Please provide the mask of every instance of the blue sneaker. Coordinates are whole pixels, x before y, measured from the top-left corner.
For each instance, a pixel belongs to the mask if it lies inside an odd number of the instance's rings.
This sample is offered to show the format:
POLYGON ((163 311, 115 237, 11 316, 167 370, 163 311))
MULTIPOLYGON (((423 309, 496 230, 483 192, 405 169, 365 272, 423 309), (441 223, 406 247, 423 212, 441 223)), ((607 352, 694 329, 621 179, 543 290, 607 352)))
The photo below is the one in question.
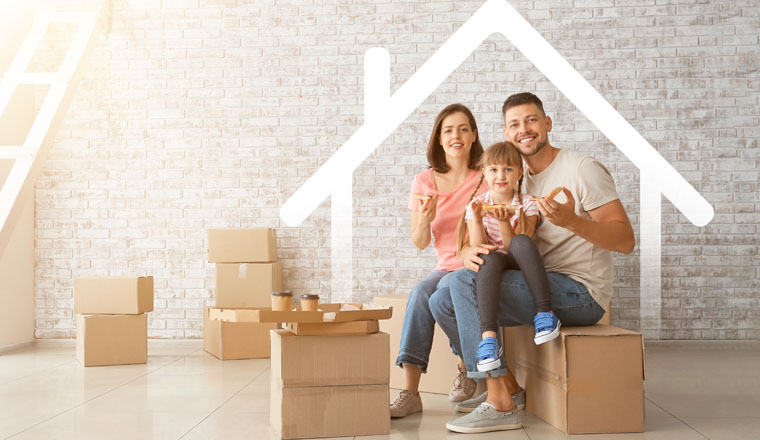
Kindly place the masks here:
POLYGON ((535 334, 534 341, 536 345, 540 345, 544 343, 552 340, 559 336, 560 330, 560 323, 556 315, 546 312, 542 312, 535 315, 534 319, 535 329, 535 334))
POLYGON ((487 337, 480 342, 477 352, 478 361, 477 368, 479 372, 487 372, 498 368, 500 364, 500 360, 503 350, 498 341, 497 338, 491 337, 487 337))

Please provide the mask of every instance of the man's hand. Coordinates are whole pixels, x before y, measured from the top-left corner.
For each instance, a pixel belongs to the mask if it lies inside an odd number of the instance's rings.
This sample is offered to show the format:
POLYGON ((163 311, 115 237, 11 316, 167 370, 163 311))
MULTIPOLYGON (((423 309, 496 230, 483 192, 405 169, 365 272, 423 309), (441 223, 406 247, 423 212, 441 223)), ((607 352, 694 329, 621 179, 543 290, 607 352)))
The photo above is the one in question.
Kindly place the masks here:
POLYGON ((461 250, 460 256, 465 267, 475 272, 478 272, 480 267, 485 261, 478 256, 480 254, 489 254, 491 250, 496 250, 498 246, 487 244, 483 244, 475 246, 466 246, 461 250))
POLYGON ((576 222, 579 217, 575 213, 575 200, 571 193, 568 189, 563 187, 562 189, 567 199, 566 203, 562 204, 553 199, 540 199, 536 201, 536 203, 542 215, 550 222, 555 225, 568 229, 576 222))

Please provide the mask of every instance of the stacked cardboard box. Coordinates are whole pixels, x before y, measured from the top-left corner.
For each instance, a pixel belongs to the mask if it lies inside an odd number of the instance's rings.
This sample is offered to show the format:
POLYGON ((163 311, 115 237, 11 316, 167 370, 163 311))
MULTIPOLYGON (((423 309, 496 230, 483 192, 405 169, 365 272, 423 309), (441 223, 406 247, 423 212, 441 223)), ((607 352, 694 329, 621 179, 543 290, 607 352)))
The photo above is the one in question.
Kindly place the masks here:
MULTIPOLYGON (((282 290, 282 264, 277 258, 276 237, 274 229, 266 228, 254 229, 221 229, 208 231, 209 262, 216 263, 217 276, 215 308, 232 309, 250 307, 261 307, 270 306, 270 292, 282 290)), ((249 323, 225 322, 209 319, 210 308, 206 308, 204 315, 204 349, 221 360, 260 358, 269 357, 270 345, 269 331, 277 327, 276 323, 249 323)))
POLYGON ((286 329, 271 331, 271 378, 270 417, 272 426, 277 435, 284 439, 390 434, 389 396, 389 369, 386 359, 389 354, 389 337, 387 333, 349 334, 297 335, 286 329))
POLYGON ((274 311, 267 307, 256 307, 232 309, 210 308, 207 319, 225 324, 246 323, 283 323, 284 329, 271 331, 271 423, 276 433, 285 439, 389 434, 390 424, 388 384, 389 378, 389 367, 386 360, 389 355, 389 336, 378 331, 378 321, 391 319, 393 308, 341 303, 335 304, 320 304, 318 311, 274 311))
POLYGON ((77 315, 77 336, 76 347, 77 359, 85 366, 99 366, 147 363, 147 313, 153 311, 153 277, 132 277, 130 278, 79 278, 75 280, 74 293, 74 311, 77 315))

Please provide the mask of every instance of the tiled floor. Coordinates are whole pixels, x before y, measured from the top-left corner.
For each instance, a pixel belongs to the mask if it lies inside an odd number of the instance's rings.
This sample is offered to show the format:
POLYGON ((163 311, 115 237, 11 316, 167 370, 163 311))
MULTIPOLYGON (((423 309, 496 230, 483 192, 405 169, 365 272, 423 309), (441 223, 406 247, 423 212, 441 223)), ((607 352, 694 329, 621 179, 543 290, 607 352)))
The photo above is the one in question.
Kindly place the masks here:
MULTIPOLYGON (((69 438, 84 439, 200 439, 275 438, 269 430, 269 360, 220 361, 204 352, 198 343, 151 341, 148 365, 83 368, 74 358, 74 346, 66 342, 43 342, 35 347, 0 355, 0 438, 27 439, 69 438)), ((657 344, 647 346, 646 417, 646 432, 642 434, 572 436, 573 439, 743 439, 760 438, 760 343, 697 344, 686 346, 682 344, 657 344)), ((467 436, 446 431, 444 423, 455 416, 445 396, 428 394, 423 396, 425 413, 392 422, 391 436, 359 437, 363 439, 430 439, 453 438, 491 439, 557 439, 566 437, 563 433, 530 414, 525 414, 523 430, 467 436)))

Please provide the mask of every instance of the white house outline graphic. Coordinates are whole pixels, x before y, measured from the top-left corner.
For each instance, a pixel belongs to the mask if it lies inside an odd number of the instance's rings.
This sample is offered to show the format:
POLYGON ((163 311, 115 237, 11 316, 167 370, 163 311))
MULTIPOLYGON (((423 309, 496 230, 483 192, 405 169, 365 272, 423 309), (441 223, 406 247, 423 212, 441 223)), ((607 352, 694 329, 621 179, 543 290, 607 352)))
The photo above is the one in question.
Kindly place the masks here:
POLYGON ((298 226, 331 194, 333 280, 340 279, 338 299, 350 298, 351 282, 352 173, 491 33, 501 33, 530 61, 640 170, 641 206, 640 214, 641 284, 642 328, 659 329, 661 240, 660 233, 661 218, 660 207, 663 193, 695 226, 705 226, 713 217, 714 209, 533 27, 532 27, 506 0, 488 0, 393 95, 389 97, 389 56, 386 50, 378 48, 369 49, 365 56, 365 122, 283 205, 280 212, 282 220, 290 226, 298 226))

